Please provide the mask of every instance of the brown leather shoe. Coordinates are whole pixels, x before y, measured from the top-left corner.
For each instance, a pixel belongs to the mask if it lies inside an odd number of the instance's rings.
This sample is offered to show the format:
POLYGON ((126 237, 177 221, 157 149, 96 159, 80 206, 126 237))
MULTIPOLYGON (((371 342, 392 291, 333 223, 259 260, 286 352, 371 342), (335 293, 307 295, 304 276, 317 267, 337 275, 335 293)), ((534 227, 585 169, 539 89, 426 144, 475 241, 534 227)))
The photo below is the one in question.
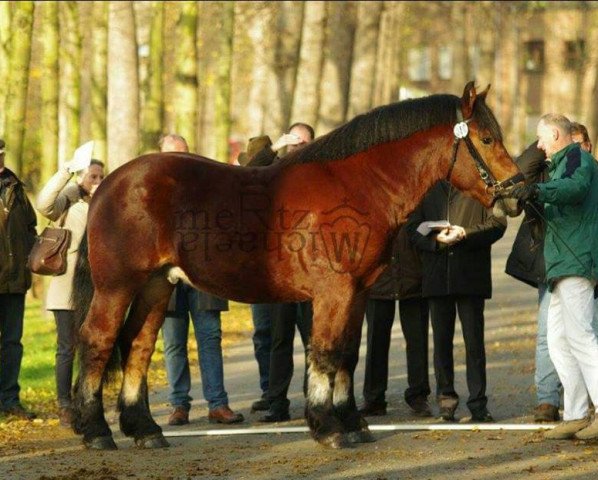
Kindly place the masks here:
POLYGON ((21 404, 17 404, 13 406, 3 409, 1 412, 8 416, 12 416, 20 419, 29 420, 33 420, 38 416, 34 413, 25 409, 21 404))
POLYGON ((215 423, 230 424, 239 423, 244 421, 244 417, 242 414, 233 412, 228 405, 224 405, 209 411, 208 418, 210 423, 215 423))
POLYGON ((534 410, 534 422, 538 423, 549 422, 558 422, 560 419, 559 413, 559 409, 555 406, 551 404, 546 403, 542 403, 537 406, 534 410))
POLYGON ((380 402, 370 403, 366 401, 363 406, 359 409, 359 413, 364 416, 385 416, 387 413, 387 403, 384 401, 380 402))
POLYGON ((189 424, 189 411, 183 406, 176 406, 169 417, 168 421, 168 425, 175 426, 179 426, 189 424))

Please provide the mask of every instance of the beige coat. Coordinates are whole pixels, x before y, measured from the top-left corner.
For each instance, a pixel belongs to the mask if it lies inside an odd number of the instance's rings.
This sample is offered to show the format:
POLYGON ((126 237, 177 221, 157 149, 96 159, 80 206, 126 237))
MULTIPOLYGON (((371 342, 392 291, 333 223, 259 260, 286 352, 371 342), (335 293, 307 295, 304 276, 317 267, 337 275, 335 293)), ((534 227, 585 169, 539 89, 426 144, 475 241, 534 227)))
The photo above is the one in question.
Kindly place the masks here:
POLYGON ((88 203, 81 196, 78 185, 69 182, 72 175, 65 168, 61 168, 48 182, 43 188, 37 197, 36 209, 45 217, 56 222, 64 211, 67 204, 67 199, 71 202, 63 226, 72 232, 72 238, 67 257, 67 271, 62 275, 52 277, 47 294, 46 305, 47 310, 72 310, 70 299, 73 279, 78 249, 86 228, 88 209, 88 203))

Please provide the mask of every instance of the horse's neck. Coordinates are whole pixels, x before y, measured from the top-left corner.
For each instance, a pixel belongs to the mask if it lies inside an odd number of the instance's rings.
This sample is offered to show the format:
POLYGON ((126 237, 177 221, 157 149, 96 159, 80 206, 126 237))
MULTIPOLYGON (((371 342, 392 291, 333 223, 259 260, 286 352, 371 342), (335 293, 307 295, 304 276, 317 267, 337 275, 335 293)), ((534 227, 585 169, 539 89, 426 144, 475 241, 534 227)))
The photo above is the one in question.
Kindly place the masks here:
POLYGON ((380 206, 381 214, 387 215, 391 226, 395 227, 404 222, 409 214, 415 209, 429 189, 438 181, 447 176, 452 148, 452 136, 448 125, 425 132, 421 132, 402 140, 377 146, 365 154, 356 157, 355 160, 363 163, 362 171, 366 172, 361 181, 369 184, 369 194, 374 203, 380 206))

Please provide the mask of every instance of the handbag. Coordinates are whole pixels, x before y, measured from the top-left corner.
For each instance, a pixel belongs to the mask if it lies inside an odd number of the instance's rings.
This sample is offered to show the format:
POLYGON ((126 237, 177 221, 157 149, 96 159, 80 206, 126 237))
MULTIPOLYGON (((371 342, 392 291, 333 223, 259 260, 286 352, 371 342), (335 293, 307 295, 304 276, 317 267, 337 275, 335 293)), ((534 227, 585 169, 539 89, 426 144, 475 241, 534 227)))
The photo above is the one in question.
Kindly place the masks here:
POLYGON ((55 276, 64 274, 67 268, 67 254, 71 241, 72 234, 70 230, 63 227, 70 202, 67 202, 65 210, 61 216, 59 227, 53 227, 47 226, 37 238, 29 254, 28 258, 27 265, 31 272, 37 274, 55 276))

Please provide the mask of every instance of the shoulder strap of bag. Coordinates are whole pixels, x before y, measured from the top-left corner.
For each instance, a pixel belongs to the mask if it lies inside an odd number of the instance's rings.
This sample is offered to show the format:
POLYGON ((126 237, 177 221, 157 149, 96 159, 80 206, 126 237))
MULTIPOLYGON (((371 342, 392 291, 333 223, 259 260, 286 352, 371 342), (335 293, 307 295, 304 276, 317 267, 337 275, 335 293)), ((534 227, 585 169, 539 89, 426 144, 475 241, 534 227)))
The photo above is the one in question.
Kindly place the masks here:
POLYGON ((71 205, 70 199, 67 197, 65 208, 60 217, 59 218, 58 226, 63 229, 66 218, 67 214, 68 216, 68 211, 71 205))

